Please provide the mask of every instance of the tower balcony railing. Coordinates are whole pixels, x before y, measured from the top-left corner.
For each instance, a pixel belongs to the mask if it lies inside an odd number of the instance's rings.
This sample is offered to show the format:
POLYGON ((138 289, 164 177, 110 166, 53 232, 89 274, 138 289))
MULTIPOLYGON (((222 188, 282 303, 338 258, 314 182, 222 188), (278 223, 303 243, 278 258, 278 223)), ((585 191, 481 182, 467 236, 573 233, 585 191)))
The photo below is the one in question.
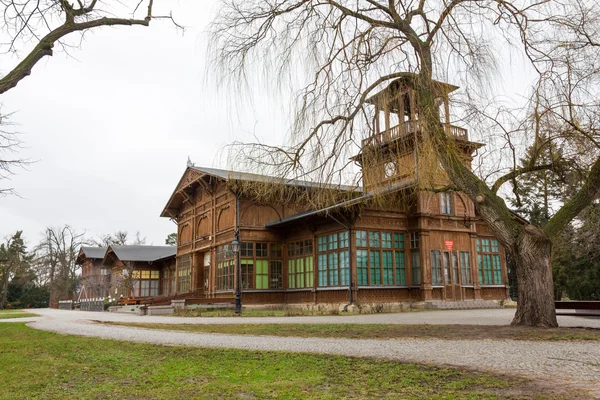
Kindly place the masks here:
MULTIPOLYGON (((362 140, 362 147, 375 146, 386 144, 401 138, 409 136, 420 131, 421 130, 420 121, 418 120, 411 121, 406 121, 380 133, 376 133, 362 140)), ((448 133, 450 136, 458 140, 468 141, 467 129, 450 124, 448 133)), ((441 125, 445 127, 447 125, 443 124, 441 125)))

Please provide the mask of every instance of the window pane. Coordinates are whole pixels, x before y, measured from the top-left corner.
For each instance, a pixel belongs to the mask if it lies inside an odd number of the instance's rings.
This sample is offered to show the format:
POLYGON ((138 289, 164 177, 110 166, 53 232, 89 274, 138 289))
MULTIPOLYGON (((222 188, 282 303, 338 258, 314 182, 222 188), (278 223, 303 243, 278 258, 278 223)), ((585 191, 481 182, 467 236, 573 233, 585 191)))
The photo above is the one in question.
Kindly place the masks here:
POLYGON ((339 246, 340 248, 344 248, 348 247, 348 232, 346 231, 344 232, 340 232, 339 235, 339 246))
POLYGON ((462 280, 462 284, 472 284, 470 265, 469 253, 467 252, 461 252, 460 254, 461 276, 462 280))
POLYGON ((305 240, 304 243, 304 254, 307 255, 312 255, 313 251, 313 241, 311 240, 305 240))
POLYGON ((492 239, 491 242, 491 247, 492 247, 491 251, 497 253, 499 252, 499 244, 498 240, 494 239, 492 239))
POLYGON ((340 284, 343 285, 348 285, 349 283, 349 255, 348 251, 340 251, 339 255, 340 265, 340 284))
POLYGON ((442 273, 441 256, 441 252, 438 250, 432 250, 431 253, 432 278, 432 284, 437 285, 442 285, 442 273))
POLYGON ((329 282, 329 286, 336 286, 339 284, 338 271, 338 254, 336 253, 329 253, 328 256, 328 260, 329 282))
POLYGON ((382 283, 381 276, 381 268, 380 251, 370 251, 370 260, 369 258, 370 265, 370 269, 371 285, 379 285, 382 283))
POLYGON ((273 289, 277 289, 282 288, 282 262, 280 261, 271 261, 270 282, 270 288, 273 289))
POLYGON ((359 247, 367 247, 367 232, 365 231, 356 231, 356 246, 359 247))
POLYGON ((392 233, 386 232, 382 232, 381 237, 382 242, 381 245, 382 248, 392 248, 392 233))
POLYGON ((328 249, 330 250, 334 250, 338 248, 338 235, 339 234, 336 233, 328 235, 328 249))
POLYGON ((256 257, 267 257, 268 255, 268 244, 266 243, 256 243, 256 257))
POLYGON ((420 255, 418 251, 411 251, 411 256, 412 278, 412 284, 417 285, 421 284, 421 274, 420 259, 420 255))
POLYGON ((306 287, 313 287, 314 283, 313 261, 313 257, 311 256, 307 256, 309 257, 305 257, 305 269, 306 279, 305 281, 306 287))
POLYGON ((378 232, 369 232, 369 246, 372 247, 377 248, 381 247, 380 242, 380 233, 378 232))
POLYGON ((403 249, 404 247, 404 234, 399 233, 395 233, 394 236, 394 248, 399 249, 403 249))
POLYGON ((358 285, 368 285, 368 255, 367 250, 357 250, 357 258, 358 280, 358 285))
POLYGON ((281 244, 277 243, 273 243, 272 245, 271 243, 271 258, 275 258, 275 259, 283 257, 282 256, 282 249, 281 244))
POLYGON ((493 264, 494 276, 494 284, 502 284, 502 276, 501 267, 500 256, 498 255, 492 255, 493 264))
POLYGON ((322 236, 318 237, 318 250, 319 252, 328 250, 327 249, 327 240, 326 236, 322 236))
POLYGON ((318 285, 321 286, 327 286, 327 255, 325 254, 319 254, 318 259, 318 285))
POLYGON ((395 254, 396 279, 396 284, 399 285, 405 285, 406 283, 405 265, 404 252, 402 251, 396 251, 395 254))
POLYGON ((411 248, 418 248, 419 246, 419 233, 417 232, 411 232, 410 235, 411 244, 411 248))
MULTIPOLYGON (((383 251, 383 285, 394 285, 393 266, 393 255, 392 251, 383 251)), ((391 241, 390 244, 391 246, 391 241)))

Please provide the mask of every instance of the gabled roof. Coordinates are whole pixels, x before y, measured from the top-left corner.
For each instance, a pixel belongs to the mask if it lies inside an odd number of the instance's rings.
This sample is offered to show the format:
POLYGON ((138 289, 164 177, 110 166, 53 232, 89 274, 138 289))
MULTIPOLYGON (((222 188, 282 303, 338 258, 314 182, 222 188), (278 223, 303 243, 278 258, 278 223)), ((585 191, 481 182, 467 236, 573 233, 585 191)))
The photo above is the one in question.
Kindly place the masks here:
POLYGON ((106 253, 107 249, 106 247, 101 247, 81 246, 77 259, 77 262, 82 263, 84 258, 91 259, 103 259, 106 253))
POLYGON ((331 212, 341 208, 348 207, 371 200, 378 196, 389 194, 415 185, 415 180, 409 180, 393 184, 387 187, 371 191, 359 197, 319 209, 306 211, 283 218, 279 220, 268 222, 265 226, 268 228, 274 228, 281 227, 290 223, 295 222, 304 218, 317 215, 326 216, 331 212))
POLYGON ((122 261, 127 261, 150 262, 157 261, 176 256, 176 246, 158 246, 136 245, 111 245, 106 252, 107 256, 111 251, 122 261))
MULTIPOLYGON (((414 80, 409 77, 402 77, 394 80, 384 88, 367 99, 366 102, 371 104, 375 104, 381 101, 386 103, 397 95, 399 90, 402 90, 406 87, 414 87, 414 80)), ((448 83, 434 80, 433 82, 435 91, 434 95, 446 95, 460 88, 459 87, 448 83)))
POLYGON ((171 216, 168 210, 178 208, 183 201, 180 197, 178 200, 178 190, 189 170, 201 174, 199 178, 211 177, 226 181, 239 181, 268 183, 276 185, 286 185, 298 187, 327 189, 345 191, 362 192, 362 188, 355 186, 332 184, 305 180, 289 179, 252 173, 206 167, 188 166, 185 171, 176 188, 167 203, 161 214, 161 217, 167 217, 171 216))
POLYGON ((191 166, 193 167, 189 167, 195 170, 212 176, 221 178, 225 180, 234 180, 254 182, 261 182, 275 184, 279 184, 312 188, 321 188, 348 191, 361 191, 355 186, 331 184, 319 182, 282 178, 259 174, 212 168, 191 166))

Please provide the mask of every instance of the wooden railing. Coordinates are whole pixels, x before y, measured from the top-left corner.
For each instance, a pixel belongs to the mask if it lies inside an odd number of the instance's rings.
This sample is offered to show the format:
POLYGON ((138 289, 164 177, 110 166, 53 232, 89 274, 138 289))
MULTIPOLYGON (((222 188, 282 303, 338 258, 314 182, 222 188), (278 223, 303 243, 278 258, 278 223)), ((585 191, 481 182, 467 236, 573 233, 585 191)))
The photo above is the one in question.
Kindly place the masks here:
MULTIPOLYGON (((362 147, 382 145, 382 144, 389 143, 400 138, 409 136, 421 130, 420 121, 416 120, 411 121, 405 121, 403 124, 399 124, 385 131, 374 134, 362 141, 362 147)), ((458 126, 450 125, 449 130, 449 134, 456 139, 465 141, 468 140, 467 130, 458 126)), ((445 127, 447 125, 441 124, 445 127)))

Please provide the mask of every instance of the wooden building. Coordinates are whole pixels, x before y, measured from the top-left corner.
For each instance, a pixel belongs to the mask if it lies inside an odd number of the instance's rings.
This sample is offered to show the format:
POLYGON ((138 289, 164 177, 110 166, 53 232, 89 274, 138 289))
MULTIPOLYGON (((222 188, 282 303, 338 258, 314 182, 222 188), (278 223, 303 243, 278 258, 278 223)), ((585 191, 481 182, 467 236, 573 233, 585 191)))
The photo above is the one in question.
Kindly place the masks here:
MULTIPOLYGON (((477 215, 474 205, 466 195, 451 191, 431 191, 420 189, 419 178, 432 173, 417 158, 416 148, 423 143, 415 92, 408 81, 398 80, 368 100, 375 108, 374 132, 362 142, 361 152, 353 158, 363 169, 363 188, 329 186, 325 189, 341 193, 340 201, 319 209, 288 201, 265 201, 240 190, 240 183, 253 182, 289 187, 299 193, 317 192, 324 187, 311 182, 287 181, 261 175, 190 166, 185 171, 161 215, 176 221, 178 231, 176 268, 164 275, 170 283, 168 295, 189 293, 190 298, 232 298, 237 278, 235 257, 230 247, 237 229, 241 239, 240 262, 243 304, 270 304, 441 301, 502 300, 508 297, 506 262, 503 248, 487 226, 477 215)), ((484 145, 468 141, 468 130, 449 124, 449 93, 458 88, 439 82, 436 97, 445 119, 443 124, 447 133, 469 167, 475 150, 484 145)), ((446 187, 447 178, 440 166, 433 185, 440 188, 446 187)))
POLYGON ((172 246, 121 245, 114 245, 107 247, 81 247, 77 261, 82 269, 82 298, 111 297, 117 298, 122 297, 148 298, 169 294, 174 285, 171 281, 174 277, 176 248, 172 246))
POLYGON ((96 247, 82 246, 79 251, 76 261, 81 267, 81 298, 91 298, 106 297, 109 295, 108 291, 110 284, 110 270, 102 265, 103 260, 107 249, 106 247, 96 247))

